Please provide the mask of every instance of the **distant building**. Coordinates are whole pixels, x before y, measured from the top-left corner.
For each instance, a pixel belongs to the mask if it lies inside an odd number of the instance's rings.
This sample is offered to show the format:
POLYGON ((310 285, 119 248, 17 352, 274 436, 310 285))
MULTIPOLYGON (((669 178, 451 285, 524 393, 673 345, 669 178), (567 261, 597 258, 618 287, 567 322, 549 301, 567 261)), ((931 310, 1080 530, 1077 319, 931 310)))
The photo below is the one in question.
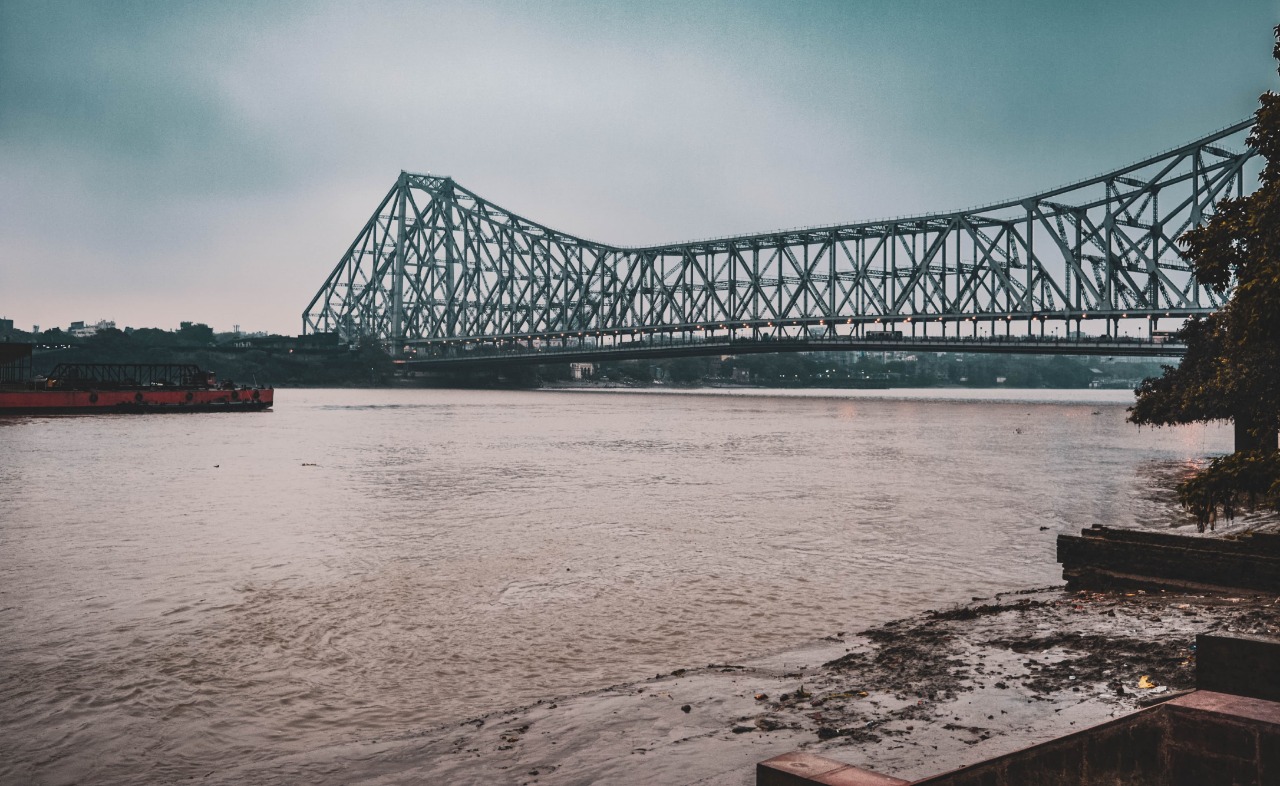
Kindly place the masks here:
POLYGON ((0 318, 0 332, 8 332, 13 330, 13 326, 14 324, 12 319, 0 318))
POLYGON ((594 376, 596 366, 592 363, 570 363, 570 369, 572 380, 579 380, 588 379, 594 376))
POLYGON ((83 321, 75 321, 70 324, 68 331, 71 335, 81 338, 86 338, 94 335, 101 330, 112 329, 116 328, 116 322, 108 320, 101 320, 93 325, 88 325, 83 321))
POLYGON ((263 333, 246 334, 236 338, 231 342, 232 346, 245 349, 298 351, 307 352, 334 352, 343 349, 340 345, 339 336, 336 332, 327 332, 295 336, 270 335, 263 333))

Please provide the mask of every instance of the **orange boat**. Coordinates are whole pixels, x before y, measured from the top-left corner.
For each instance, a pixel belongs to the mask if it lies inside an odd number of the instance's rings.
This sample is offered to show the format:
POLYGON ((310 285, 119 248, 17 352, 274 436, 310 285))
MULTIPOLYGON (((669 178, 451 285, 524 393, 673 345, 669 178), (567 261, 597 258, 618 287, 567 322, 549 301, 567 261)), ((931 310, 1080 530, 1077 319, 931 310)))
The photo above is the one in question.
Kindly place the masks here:
POLYGON ((238 386, 232 382, 218 383, 214 374, 189 364, 102 364, 60 363, 46 378, 35 377, 32 372, 32 344, 0 343, 0 415, 27 414, 206 412, 259 411, 272 407, 274 388, 258 386, 238 386))

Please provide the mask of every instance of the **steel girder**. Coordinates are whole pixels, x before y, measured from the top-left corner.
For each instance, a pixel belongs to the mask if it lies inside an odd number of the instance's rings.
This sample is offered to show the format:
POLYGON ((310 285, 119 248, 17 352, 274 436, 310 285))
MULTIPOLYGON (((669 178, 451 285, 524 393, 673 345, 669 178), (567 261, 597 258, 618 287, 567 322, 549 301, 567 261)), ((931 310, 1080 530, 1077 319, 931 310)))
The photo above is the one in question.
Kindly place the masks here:
POLYGON ((402 172, 302 315, 304 332, 338 332, 346 341, 375 340, 398 352, 406 345, 519 340, 639 331, 766 330, 785 325, 822 326, 833 335, 861 330, 866 323, 914 323, 928 333, 965 321, 1187 316, 1212 312, 1224 298, 1197 283, 1174 241, 1183 231, 1204 221, 1220 198, 1244 194, 1244 165, 1256 152, 1242 142, 1250 119, 1196 141, 1104 175, 1032 196, 966 211, 631 248, 590 241, 543 226, 493 204, 448 178, 402 172))

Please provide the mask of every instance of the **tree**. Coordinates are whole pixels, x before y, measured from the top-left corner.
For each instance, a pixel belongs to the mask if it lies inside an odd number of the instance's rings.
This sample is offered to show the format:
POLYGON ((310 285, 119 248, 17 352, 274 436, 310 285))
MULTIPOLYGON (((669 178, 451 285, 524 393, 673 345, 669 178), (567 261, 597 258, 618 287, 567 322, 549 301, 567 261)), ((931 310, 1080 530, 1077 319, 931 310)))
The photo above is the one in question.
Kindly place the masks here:
POLYGON ((208 346, 214 343, 214 332, 211 327, 203 323, 184 322, 180 322, 180 327, 177 333, 179 340, 185 344, 195 346, 208 346))
POLYGON ((70 345, 79 343, 79 339, 61 330, 61 328, 55 327, 46 330, 35 336, 35 342, 40 345, 49 347, 70 345))
MULTIPOLYGON (((1164 425, 1231 419, 1235 422, 1235 453, 1218 459, 1179 486, 1180 500, 1204 523, 1212 523, 1219 509, 1229 518, 1238 505, 1280 504, 1280 455, 1276 444, 1280 426, 1280 94, 1263 93, 1248 142, 1265 159, 1258 190, 1239 199, 1223 199, 1208 222, 1183 234, 1178 240, 1199 281, 1222 295, 1234 281, 1235 289, 1223 308, 1209 317, 1190 321, 1179 333, 1188 350, 1178 367, 1165 367, 1163 376, 1145 379, 1136 390, 1137 399, 1128 419, 1139 424, 1164 425)), ((1274 56, 1280 62, 1280 26, 1276 26, 1274 56)))
POLYGON ((84 345, 92 350, 108 352, 130 348, 133 343, 129 335, 116 328, 104 328, 98 330, 84 341, 84 345))
POLYGON ((155 347, 173 347, 177 342, 176 334, 170 331, 153 328, 139 328, 133 332, 132 337, 139 346, 150 348, 155 347))

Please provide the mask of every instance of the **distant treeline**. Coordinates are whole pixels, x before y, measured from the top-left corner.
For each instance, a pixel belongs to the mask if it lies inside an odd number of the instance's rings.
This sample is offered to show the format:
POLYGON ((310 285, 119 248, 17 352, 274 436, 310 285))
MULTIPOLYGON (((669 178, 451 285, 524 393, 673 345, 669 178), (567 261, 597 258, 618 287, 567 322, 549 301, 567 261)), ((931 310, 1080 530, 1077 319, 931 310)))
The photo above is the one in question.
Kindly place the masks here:
POLYGON ((933 353, 789 353, 628 361, 595 363, 592 374, 575 381, 567 364, 443 375, 422 380, 423 384, 454 386, 495 386, 526 387, 564 383, 686 386, 735 384, 768 387, 831 387, 874 388, 881 387, 1134 388, 1142 378, 1161 373, 1162 359, 1117 359, 1104 357, 933 353))
POLYGON ((333 343, 324 345, 284 336, 246 338, 234 333, 216 333, 206 324, 183 322, 176 332, 144 327, 127 332, 112 328, 101 329, 92 336, 77 337, 57 328, 36 334, 14 331, 0 340, 24 341, 36 344, 32 370, 38 375, 46 375, 59 363, 194 363, 206 370, 217 372, 219 380, 289 387, 363 387, 387 384, 393 373, 390 357, 374 346, 353 349, 333 343))
POLYGON ((907 353, 803 353, 737 356, 722 361, 718 358, 682 358, 646 364, 630 363, 602 364, 598 373, 613 379, 628 378, 650 382, 655 375, 677 385, 720 380, 767 386, 859 386, 926 387, 949 386, 1035 388, 1133 387, 1144 377, 1160 373, 1163 360, 1052 355, 978 354, 921 352, 907 353))
MULTIPOLYGON (((1142 378, 1160 374, 1163 360, 1119 360, 1103 357, 937 353, 791 353, 610 362, 597 363, 589 379, 599 382, 634 385, 744 384, 771 387, 936 387, 945 386, 1035 388, 1134 387, 1142 378)), ((268 336, 245 337, 235 333, 216 333, 206 324, 185 322, 175 331, 145 328, 128 331, 106 328, 89 337, 77 337, 56 328, 36 334, 14 331, 0 339, 35 343, 34 373, 46 374, 59 362, 143 362, 194 363, 217 373, 221 379, 289 387, 319 386, 358 387, 392 384, 396 377, 392 359, 374 345, 354 349, 337 343, 335 338, 268 336)), ((567 363, 435 376, 417 381, 424 385, 530 387, 571 381, 572 373, 567 363)))

